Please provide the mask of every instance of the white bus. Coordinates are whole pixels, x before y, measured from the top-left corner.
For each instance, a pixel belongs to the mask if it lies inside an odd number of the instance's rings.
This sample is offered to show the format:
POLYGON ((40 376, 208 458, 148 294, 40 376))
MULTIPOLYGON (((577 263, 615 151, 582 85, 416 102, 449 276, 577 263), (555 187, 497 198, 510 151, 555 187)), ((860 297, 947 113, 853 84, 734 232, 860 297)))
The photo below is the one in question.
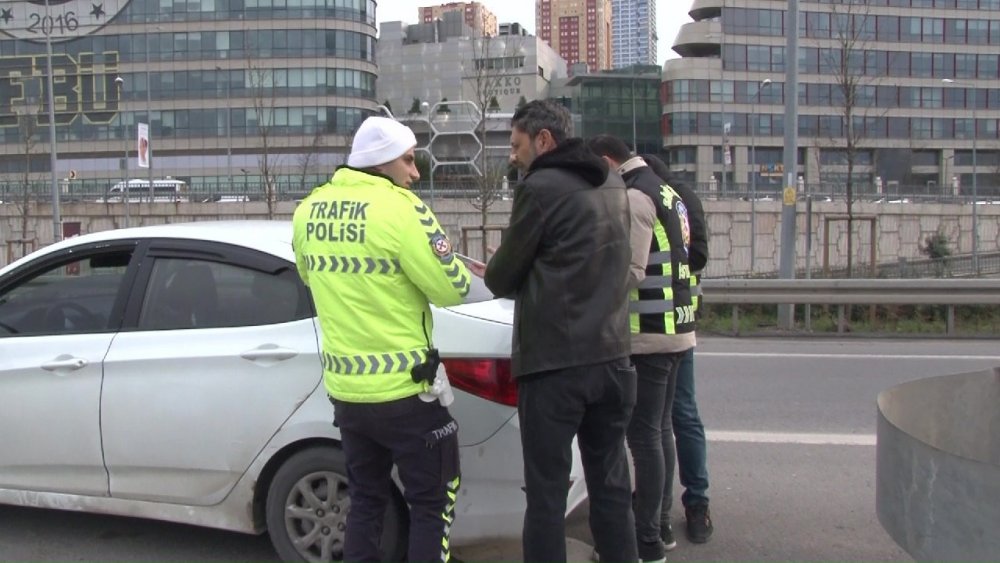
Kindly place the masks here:
MULTIPOLYGON (((127 187, 124 181, 120 181, 110 188, 107 195, 99 201, 109 203, 123 202, 123 192, 127 193, 128 202, 149 202, 151 198, 148 179, 129 179, 127 187)), ((153 180, 152 202, 189 202, 189 188, 186 182, 168 177, 167 178, 153 180)))

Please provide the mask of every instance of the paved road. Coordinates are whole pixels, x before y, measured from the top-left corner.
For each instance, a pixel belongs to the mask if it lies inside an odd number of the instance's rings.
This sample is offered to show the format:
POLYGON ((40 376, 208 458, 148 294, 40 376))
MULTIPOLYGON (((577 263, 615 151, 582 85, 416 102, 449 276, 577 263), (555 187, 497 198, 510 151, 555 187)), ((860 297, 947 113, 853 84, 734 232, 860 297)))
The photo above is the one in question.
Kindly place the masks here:
MULTIPOLYGON (((699 404, 709 435, 710 494, 717 533, 707 545, 690 545, 682 535, 683 509, 675 505, 674 518, 679 547, 668 554, 668 561, 911 561, 908 555, 895 545, 878 523, 874 505, 876 401, 877 392, 902 382, 930 376, 973 371, 1000 365, 996 341, 751 339, 704 338, 696 356, 696 385, 699 404)), ((520 556, 518 546, 509 544, 481 546, 462 553, 472 560, 506 561, 520 556)), ((573 517, 567 534, 589 544, 591 540, 584 510, 573 517)))
MULTIPOLYGON (((707 545, 692 546, 678 533, 679 548, 669 553, 669 561, 910 561, 881 529, 874 512, 874 465, 875 397, 879 391, 900 382, 929 376, 977 370, 1000 364, 996 341, 797 340, 705 338, 698 351, 697 383, 702 413, 710 434, 711 498, 717 533, 707 545)), ((6 507, 0 507, 0 561, 277 561, 266 537, 254 537, 156 522, 6 507)), ((511 541, 456 550, 465 561, 517 561, 520 555, 519 542, 511 541)), ((574 539, 589 543, 585 507, 571 518, 568 533, 574 539)), ((589 549, 574 540, 575 551, 581 558, 589 549)), ((675 521, 683 525, 682 511, 675 507, 675 521)))

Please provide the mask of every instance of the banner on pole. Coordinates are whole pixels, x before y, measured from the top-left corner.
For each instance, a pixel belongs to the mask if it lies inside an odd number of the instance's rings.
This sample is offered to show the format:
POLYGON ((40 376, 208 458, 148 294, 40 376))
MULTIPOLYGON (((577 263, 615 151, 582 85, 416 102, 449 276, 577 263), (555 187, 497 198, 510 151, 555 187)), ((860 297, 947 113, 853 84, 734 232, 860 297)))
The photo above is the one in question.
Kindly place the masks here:
POLYGON ((137 137, 138 141, 137 153, 138 157, 138 166, 142 168, 150 168, 150 163, 151 151, 149 135, 149 126, 145 123, 137 123, 138 133, 137 137))

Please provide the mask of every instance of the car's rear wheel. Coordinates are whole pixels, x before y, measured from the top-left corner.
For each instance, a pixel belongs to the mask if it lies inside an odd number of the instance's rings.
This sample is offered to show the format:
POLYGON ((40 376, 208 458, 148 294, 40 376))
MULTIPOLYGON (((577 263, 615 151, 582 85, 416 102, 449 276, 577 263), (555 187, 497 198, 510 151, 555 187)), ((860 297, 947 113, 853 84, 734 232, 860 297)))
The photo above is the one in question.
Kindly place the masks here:
MULTIPOLYGON (((266 507, 267 528, 274 548, 283 561, 290 562, 306 561, 316 563, 342 561, 347 518, 350 507, 345 463, 342 451, 331 447, 304 450, 289 458, 278 470, 268 492, 266 507)), ((386 512, 381 543, 384 561, 404 561, 408 540, 408 523, 404 503, 398 492, 394 490, 386 512)))

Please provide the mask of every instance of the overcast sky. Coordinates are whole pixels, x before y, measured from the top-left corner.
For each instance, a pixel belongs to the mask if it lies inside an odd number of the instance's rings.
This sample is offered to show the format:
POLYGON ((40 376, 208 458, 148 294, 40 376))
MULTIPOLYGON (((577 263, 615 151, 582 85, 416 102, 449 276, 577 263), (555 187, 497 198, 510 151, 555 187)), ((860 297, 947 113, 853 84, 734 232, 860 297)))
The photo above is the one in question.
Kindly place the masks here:
MULTIPOLYGON (((681 25, 692 20, 687 15, 693 0, 659 0, 657 3, 658 63, 678 56, 670 49, 681 25)), ((518 22, 527 27, 531 33, 535 34, 535 4, 534 0, 480 0, 496 15, 499 23, 518 22)), ((417 23, 418 7, 446 3, 446 0, 377 0, 377 21, 402 21, 408 23, 417 23)))

